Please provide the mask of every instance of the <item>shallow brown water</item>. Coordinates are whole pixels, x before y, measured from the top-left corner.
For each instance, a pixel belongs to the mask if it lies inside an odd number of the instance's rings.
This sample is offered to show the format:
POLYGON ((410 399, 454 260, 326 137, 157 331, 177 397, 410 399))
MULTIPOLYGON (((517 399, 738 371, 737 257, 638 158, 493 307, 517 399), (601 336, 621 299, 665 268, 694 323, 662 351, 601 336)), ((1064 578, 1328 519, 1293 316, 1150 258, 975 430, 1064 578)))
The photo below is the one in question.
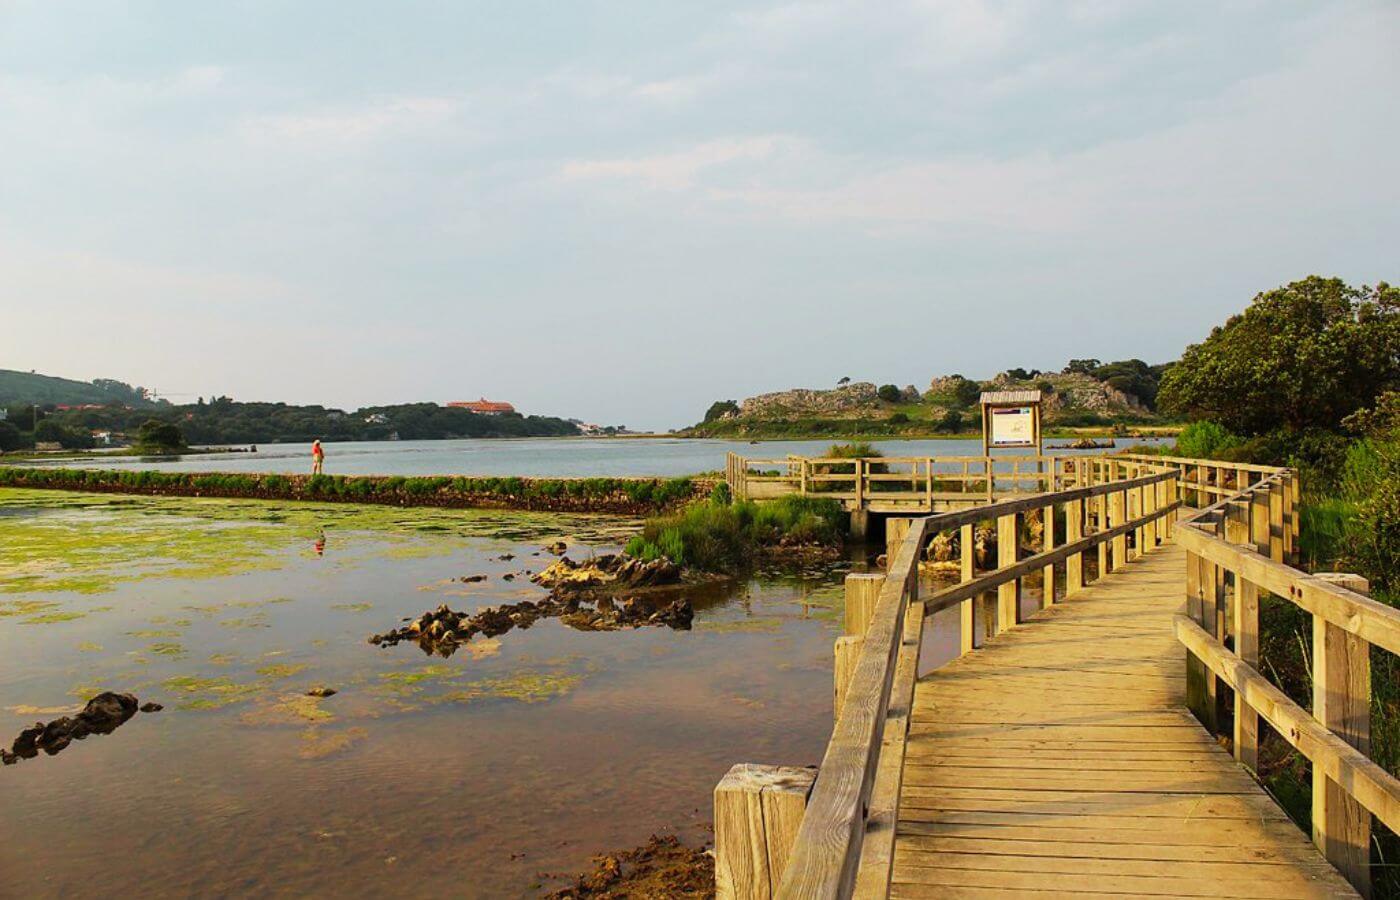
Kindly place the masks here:
POLYGON ((99 689, 126 690, 167 707, 64 750, 0 769, 0 896, 148 895, 522 896, 538 893, 604 850, 641 844, 652 832, 675 830, 691 841, 707 840, 712 788, 733 762, 816 764, 831 729, 831 643, 839 628, 841 567, 807 577, 764 577, 698 596, 695 629, 581 633, 547 620, 444 660, 427 658, 414 646, 374 648, 364 638, 444 601, 462 611, 543 594, 522 578, 507 583, 499 576, 551 561, 531 553, 558 534, 573 535, 571 556, 614 548, 626 522, 394 510, 362 517, 313 505, 153 501, 0 493, 0 743, 99 689), (302 697, 309 685, 328 684, 341 692, 319 703, 302 697), (471 586, 451 580, 477 572, 491 577, 471 586))

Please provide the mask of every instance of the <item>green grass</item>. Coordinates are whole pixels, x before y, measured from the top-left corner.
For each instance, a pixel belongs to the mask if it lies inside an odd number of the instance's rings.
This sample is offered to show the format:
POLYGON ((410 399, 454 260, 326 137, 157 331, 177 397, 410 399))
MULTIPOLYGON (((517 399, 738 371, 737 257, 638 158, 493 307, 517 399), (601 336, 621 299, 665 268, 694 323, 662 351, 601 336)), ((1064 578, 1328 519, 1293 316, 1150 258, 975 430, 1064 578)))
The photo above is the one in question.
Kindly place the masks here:
POLYGON ((641 533, 632 538, 625 548, 629 554, 647 560, 665 557, 678 564, 710 572, 732 572, 744 568, 765 548, 780 545, 834 545, 840 542, 845 515, 836 501, 792 495, 769 501, 743 501, 727 503, 712 498, 696 502, 677 512, 648 519, 641 533))

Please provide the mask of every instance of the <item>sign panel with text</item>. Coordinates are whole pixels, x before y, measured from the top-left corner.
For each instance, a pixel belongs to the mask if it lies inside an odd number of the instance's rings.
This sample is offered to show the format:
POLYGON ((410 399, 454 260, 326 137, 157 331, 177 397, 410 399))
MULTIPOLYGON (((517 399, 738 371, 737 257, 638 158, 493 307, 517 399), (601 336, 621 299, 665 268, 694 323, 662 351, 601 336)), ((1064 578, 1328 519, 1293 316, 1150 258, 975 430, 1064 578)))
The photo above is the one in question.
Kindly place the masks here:
POLYGON ((1035 446, 1035 441, 1033 409, 1028 407, 1002 407, 990 409, 991 436, 990 445, 994 447, 1026 447, 1035 446))

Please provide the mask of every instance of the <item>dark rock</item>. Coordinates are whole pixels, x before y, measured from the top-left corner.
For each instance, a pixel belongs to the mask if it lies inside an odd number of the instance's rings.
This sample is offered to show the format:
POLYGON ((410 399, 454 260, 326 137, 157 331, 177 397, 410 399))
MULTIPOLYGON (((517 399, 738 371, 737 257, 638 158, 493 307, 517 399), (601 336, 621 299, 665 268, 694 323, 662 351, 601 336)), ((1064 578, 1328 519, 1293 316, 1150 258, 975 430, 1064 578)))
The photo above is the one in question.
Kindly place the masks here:
POLYGON ((486 581, 488 576, 484 574, 476 574, 468 576, 462 576, 459 580, 464 583, 476 583, 486 581))
POLYGON ((28 759, 36 757, 40 750, 51 756, 65 749, 75 740, 81 740, 91 734, 109 734, 132 717, 138 710, 138 699, 131 694, 103 692, 90 700, 82 711, 73 717, 64 716, 47 723, 39 723, 22 731, 12 744, 13 757, 28 759))
POLYGON ((317 686, 310 689, 306 692, 308 696, 322 698, 326 698, 334 695, 338 692, 336 689, 324 686, 317 686))
POLYGON ((152 713, 161 711, 164 709, 163 705, 155 702, 147 702, 140 707, 140 711, 144 713, 152 713))

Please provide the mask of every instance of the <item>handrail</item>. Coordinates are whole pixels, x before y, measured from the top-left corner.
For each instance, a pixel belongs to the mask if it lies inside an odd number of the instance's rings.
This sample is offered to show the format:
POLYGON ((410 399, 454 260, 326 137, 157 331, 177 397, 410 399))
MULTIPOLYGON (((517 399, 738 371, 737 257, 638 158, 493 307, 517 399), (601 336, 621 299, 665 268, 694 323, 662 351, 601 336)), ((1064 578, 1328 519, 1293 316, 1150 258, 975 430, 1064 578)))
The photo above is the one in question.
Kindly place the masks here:
POLYGON ((1231 737, 1236 758, 1250 769, 1257 767, 1260 717, 1313 764, 1313 839, 1324 854, 1362 894, 1369 893, 1371 816, 1400 832, 1400 780, 1370 760, 1370 645, 1400 655, 1400 611, 1335 582, 1340 579, 1364 590, 1364 580, 1354 576, 1318 577, 1288 565, 1297 524, 1289 500, 1298 488, 1294 472, 1283 468, 1253 467, 1262 477, 1183 519, 1176 538, 1187 552, 1187 614, 1176 617, 1175 634, 1188 651, 1188 705, 1207 727, 1219 732, 1228 707, 1221 683, 1233 694, 1231 737), (1260 596, 1268 594, 1284 599, 1311 614, 1313 627, 1312 668, 1314 691, 1310 713, 1260 674, 1258 627, 1260 596))
MULTIPOLYGON (((1020 580, 1033 573, 1048 572, 1058 563, 1066 563, 1071 590, 1083 586, 1083 554, 1091 550, 1112 551, 1115 569, 1128 559, 1127 539, 1132 533, 1138 554, 1164 540, 1176 510, 1176 468, 1129 461, 1108 471, 1124 470, 1130 477, 913 519, 891 559, 814 787, 775 896, 813 898, 886 895, 892 873, 893 846, 904 754, 923 620, 932 613, 994 590, 1011 601, 999 608, 998 631, 1019 621, 1020 580), (937 532, 961 529, 964 582, 918 601, 918 564, 925 542, 937 532), (974 523, 996 518, 1000 535, 998 568, 975 575, 971 534, 974 523), (1038 510, 1047 524, 1044 551, 1019 560, 1018 516, 1038 510), (1054 509, 1065 507, 1067 528, 1064 543, 1054 548, 1054 509), (1091 534, 1082 533, 1091 517, 1097 526, 1091 534)), ((963 618, 965 650, 972 649, 970 605, 963 618)), ((1054 581, 1050 578, 1045 604, 1054 601, 1054 581)))

